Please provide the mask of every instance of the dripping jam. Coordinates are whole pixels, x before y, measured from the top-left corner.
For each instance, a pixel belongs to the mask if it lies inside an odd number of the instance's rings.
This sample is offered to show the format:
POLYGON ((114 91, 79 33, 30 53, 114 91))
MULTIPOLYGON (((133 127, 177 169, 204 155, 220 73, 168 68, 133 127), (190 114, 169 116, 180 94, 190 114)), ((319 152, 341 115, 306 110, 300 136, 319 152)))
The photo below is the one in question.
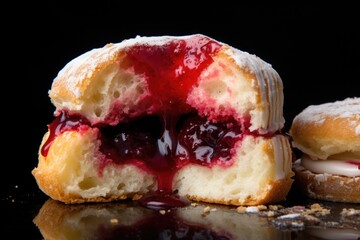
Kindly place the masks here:
POLYGON ((163 215, 157 212, 151 216, 135 223, 131 225, 123 224, 114 225, 107 228, 102 225, 96 229, 96 233, 95 234, 103 239, 185 239, 201 239, 205 240, 207 239, 226 240, 233 239, 232 235, 224 230, 220 231, 216 231, 205 224, 188 223, 178 215, 176 211, 170 211, 163 215))
MULTIPOLYGON (((150 195, 142 199, 142 204, 146 206, 153 205, 167 208, 173 205, 178 206, 188 203, 168 193, 173 193, 172 180, 178 170, 189 163, 198 164, 210 167, 215 164, 225 166, 231 164, 232 150, 236 143, 240 141, 244 134, 256 134, 254 133, 245 133, 234 119, 228 119, 222 122, 211 122, 204 117, 199 116, 195 110, 185 102, 190 90, 195 86, 202 71, 213 62, 212 56, 221 48, 220 44, 206 37, 196 36, 188 39, 171 41, 164 45, 137 45, 130 47, 126 50, 126 64, 131 65, 135 74, 144 75, 149 87, 150 97, 146 99, 155 109, 151 115, 144 114, 131 120, 122 122, 115 126, 105 126, 99 127, 99 138, 102 143, 99 150, 112 162, 119 163, 141 161, 146 169, 157 177, 158 189, 158 196, 150 195), (163 201, 157 197, 162 197, 163 201)), ((49 137, 41 150, 41 155, 46 156, 53 140, 60 134, 66 131, 81 131, 88 128, 96 128, 86 118, 63 110, 49 126, 49 137)))
MULTIPOLYGON (((147 201, 151 201, 152 208, 169 208, 174 205, 180 205, 189 202, 173 193, 172 184, 172 179, 178 170, 190 163, 197 164, 210 167, 215 164, 225 166, 231 164, 232 154, 232 150, 235 145, 244 135, 240 127, 235 121, 231 121, 216 123, 211 122, 205 118, 199 116, 194 112, 176 116, 168 114, 144 116, 125 123, 121 123, 116 126, 109 126, 100 128, 99 138, 102 143, 99 150, 106 158, 99 169, 99 175, 101 175, 102 168, 110 161, 119 164, 133 162, 135 165, 139 160, 143 163, 140 167, 146 166, 145 170, 155 175, 157 179, 158 191, 157 195, 151 194, 140 199, 140 203, 147 205, 147 201)), ((41 155, 46 156, 53 140, 60 134, 66 131, 79 131, 90 128, 89 121, 79 115, 71 115, 65 111, 49 125, 50 135, 46 142, 41 150, 41 155)))

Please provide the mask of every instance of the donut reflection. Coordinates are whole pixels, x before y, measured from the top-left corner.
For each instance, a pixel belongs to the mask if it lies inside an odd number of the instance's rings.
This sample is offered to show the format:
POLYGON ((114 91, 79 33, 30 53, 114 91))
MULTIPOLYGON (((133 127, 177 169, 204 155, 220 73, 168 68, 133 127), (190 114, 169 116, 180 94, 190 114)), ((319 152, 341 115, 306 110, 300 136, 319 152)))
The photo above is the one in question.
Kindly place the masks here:
POLYGON ((248 214, 240 214, 233 210, 222 206, 198 205, 164 211, 157 211, 149 209, 130 203, 93 204, 67 205, 57 201, 50 199, 46 201, 33 221, 38 228, 45 239, 133 239, 250 239, 290 239, 290 232, 281 232, 270 226, 267 219, 256 215, 248 214))

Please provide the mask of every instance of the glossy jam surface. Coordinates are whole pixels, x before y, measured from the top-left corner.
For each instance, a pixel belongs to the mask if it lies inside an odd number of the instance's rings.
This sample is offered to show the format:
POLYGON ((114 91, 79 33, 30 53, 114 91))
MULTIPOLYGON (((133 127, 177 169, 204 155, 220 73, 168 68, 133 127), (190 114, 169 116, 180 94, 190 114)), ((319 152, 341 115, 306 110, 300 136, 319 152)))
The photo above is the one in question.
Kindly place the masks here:
MULTIPOLYGON (((190 163, 204 165, 210 167, 215 164, 225 166, 230 165, 235 144, 240 143, 245 130, 240 127, 235 121, 228 119, 223 122, 210 122, 205 118, 199 117, 192 107, 185 102, 189 93, 197 83, 200 75, 213 61, 212 56, 220 49, 221 44, 203 36, 194 36, 187 39, 179 39, 170 41, 164 44, 155 45, 139 44, 126 48, 126 58, 118 67, 131 70, 146 79, 150 95, 140 103, 146 106, 151 106, 151 110, 135 119, 130 119, 115 126, 106 126, 106 120, 101 127, 91 125, 88 120, 83 117, 63 111, 49 126, 50 136, 41 151, 42 155, 46 156, 53 140, 64 131, 78 131, 89 128, 99 128, 99 138, 102 143, 99 150, 108 159, 103 159, 99 167, 99 176, 108 162, 122 163, 131 162, 156 176, 158 185, 157 196, 150 195, 141 200, 142 205, 157 208, 167 208, 171 206, 181 206, 187 203, 175 195, 167 195, 173 193, 172 182, 174 176, 180 168, 190 163)), ((245 126, 251 121, 248 119, 241 123, 245 126)), ((121 109, 116 110, 115 115, 121 113, 121 109)))
MULTIPOLYGON (((99 166, 99 175, 101 175, 102 168, 110 161, 117 163, 134 162, 135 165, 139 160, 143 163, 140 167, 154 174, 157 178, 159 191, 172 192, 172 179, 178 170, 189 163, 193 163, 203 165, 210 167, 215 164, 220 165, 227 165, 231 164, 232 154, 232 150, 235 144, 242 138, 243 134, 235 121, 230 121, 218 123, 214 123, 200 117, 195 113, 188 113, 180 116, 166 115, 156 115, 140 117, 131 121, 113 126, 104 127, 99 129, 99 138, 102 142, 101 146, 99 150, 107 157, 99 166)), ((65 111, 49 125, 50 135, 40 152, 46 156, 51 143, 57 136, 65 131, 78 131, 89 128, 89 121, 77 115, 70 115, 65 111)))
POLYGON ((157 192, 150 193, 144 196, 138 201, 141 207, 142 206, 150 209, 159 210, 166 210, 170 209, 174 207, 183 207, 188 206, 191 202, 186 198, 179 195, 175 192, 159 191, 155 191, 157 192))
POLYGON ((205 68, 213 62, 212 56, 220 49, 221 44, 203 36, 194 36, 187 39, 180 39, 167 42, 169 43, 158 45, 136 45, 131 47, 126 50, 126 63, 132 67, 137 74, 146 76, 147 81, 151 95, 150 100, 152 105, 156 107, 155 111, 169 111, 186 112, 189 106, 186 103, 186 99, 189 92, 197 82, 199 76, 205 68))
POLYGON ((56 118, 55 118, 52 123, 48 125, 49 132, 49 136, 45 143, 43 145, 41 149, 41 153, 43 156, 47 156, 47 154, 51 145, 51 144, 56 137, 62 133, 69 130, 74 131, 78 131, 85 130, 89 127, 90 123, 88 120, 79 115, 72 115, 70 118, 67 112, 61 112, 63 113, 56 118))
POLYGON ((208 225, 202 225, 192 222, 187 222, 178 216, 175 211, 170 211, 163 215, 159 213, 157 213, 150 217, 131 225, 124 224, 110 228, 104 226, 97 228, 95 235, 101 239, 156 239, 160 240, 181 239, 205 240, 210 239, 223 240, 234 239, 234 236, 222 230, 222 231, 217 232, 208 225))

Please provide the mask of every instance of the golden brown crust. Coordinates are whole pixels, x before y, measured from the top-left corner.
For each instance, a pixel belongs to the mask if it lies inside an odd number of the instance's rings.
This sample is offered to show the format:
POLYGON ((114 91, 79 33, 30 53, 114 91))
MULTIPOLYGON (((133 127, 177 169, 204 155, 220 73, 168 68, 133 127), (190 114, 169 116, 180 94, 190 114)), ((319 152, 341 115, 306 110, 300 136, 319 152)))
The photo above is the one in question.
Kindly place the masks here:
POLYGON ((286 178, 288 179, 283 179, 275 181, 272 181, 269 187, 269 191, 263 191, 267 193, 260 197, 260 196, 256 199, 247 198, 244 203, 243 199, 240 201, 236 199, 227 200, 221 199, 203 198, 198 196, 186 195, 187 198, 194 201, 200 201, 211 203, 227 205, 242 206, 247 206, 245 205, 252 206, 266 204, 277 203, 281 201, 286 200, 287 195, 293 183, 293 178, 286 178))
POLYGON ((340 118, 326 117, 326 120, 320 125, 310 121, 308 122, 302 122, 294 121, 290 132, 294 142, 294 146, 297 147, 304 152, 310 155, 314 155, 320 158, 325 158, 331 155, 348 151, 356 150, 360 149, 360 136, 355 134, 355 125, 351 124, 354 121, 360 125, 360 118, 356 119, 355 116, 351 118, 340 118))
POLYGON ((50 240, 54 239, 54 240, 58 239, 58 236, 61 236, 61 228, 58 227, 62 225, 63 219, 63 213, 64 207, 62 203, 57 201, 52 200, 45 202, 45 203, 42 207, 37 215, 33 220, 33 221, 38 228, 39 228, 44 239, 50 240))
POLYGON ((85 93, 98 72, 103 71, 108 67, 114 64, 118 61, 120 53, 117 47, 112 44, 106 44, 103 48, 99 49, 94 49, 86 53, 80 58, 74 59, 67 64, 59 73, 56 78, 56 81, 54 81, 49 95, 51 99, 57 102, 63 101, 65 102, 72 102, 76 103, 80 100, 78 94, 77 96, 76 91, 83 93, 85 93), (69 77, 74 77, 76 76, 82 80, 76 82, 72 87, 70 83, 69 77), (77 63, 81 61, 81 64, 77 63))
MULTIPOLYGON (((32 172, 41 190, 52 198, 68 204, 90 202, 109 202, 131 198, 136 200, 148 191, 154 190, 155 176, 148 176, 134 165, 114 164, 109 164, 102 176, 97 176, 98 168, 96 164, 98 155, 97 130, 89 128, 81 132, 71 131, 65 132, 57 137, 52 144, 46 157, 40 154, 38 166, 32 172), (135 177, 140 190, 134 191, 122 191, 120 186, 126 189, 126 185, 134 185, 134 181, 128 181, 131 176, 135 177), (92 184, 86 188, 88 178, 92 184), (127 173, 129 177, 120 178, 127 173), (143 179, 149 179, 147 184, 143 179), (120 172, 122 168, 125 172, 120 172), (72 151, 66 150, 71 148, 72 151)), ((198 169, 193 172, 188 172, 181 177, 175 177, 174 182, 179 182, 180 186, 193 185, 197 186, 194 194, 187 194, 187 190, 180 190, 192 200, 231 205, 252 205, 272 203, 284 200, 291 186, 293 173, 291 169, 290 144, 284 140, 288 139, 279 135, 273 138, 261 141, 257 138, 247 137, 236 151, 240 154, 234 165, 228 167, 225 173, 223 167, 216 167, 211 170, 205 167, 206 173, 202 172, 198 169), (220 189, 216 197, 201 193, 202 189, 206 188, 210 191, 216 186, 215 182, 228 176, 232 178, 234 173, 239 174, 236 178, 239 183, 233 182, 226 186, 226 181, 221 184, 226 189, 220 189), (230 189, 241 187, 244 194, 249 193, 248 197, 235 196, 230 189), (255 162, 262 165, 261 178, 257 176, 258 172, 249 166, 255 162), (205 187, 201 185, 209 174, 214 177, 211 181, 215 183, 205 187), (243 181, 254 183, 253 188, 247 186, 240 187, 243 181), (247 168, 250 175, 243 178, 240 172, 247 168), (277 149, 283 149, 280 153, 277 149), (252 189, 258 189, 255 193, 252 189), (195 179, 193 174, 198 175, 195 179)), ((45 143, 48 137, 48 132, 44 137, 41 147, 45 143)), ((198 165, 193 165, 200 168, 198 165)))
POLYGON ((312 198, 322 200, 338 202, 360 203, 360 177, 351 177, 339 176, 328 174, 315 174, 304 168, 299 165, 299 161, 294 165, 295 179, 295 184, 298 189, 304 194, 312 198))
MULTIPOLYGON (((134 199, 145 193, 145 190, 135 191, 122 191, 116 184, 121 183, 121 175, 125 175, 120 171, 131 172, 131 175, 126 175, 130 178, 142 173, 140 169, 126 165, 120 167, 110 163, 104 171, 104 177, 99 177, 99 167, 96 163, 100 161, 101 156, 98 150, 100 142, 97 138, 98 130, 94 128, 89 128, 83 132, 71 131, 65 132, 53 140, 46 158, 39 152, 39 159, 38 166, 31 171, 40 189, 50 197, 68 204, 90 202, 109 202, 131 198, 134 199), (116 188, 116 194, 106 194, 101 191, 112 192, 106 188, 116 188), (89 191, 90 187, 94 189, 92 194, 84 195, 84 192, 89 191), (86 182, 90 179, 91 186, 87 188, 86 182), (110 173, 106 172, 108 169, 110 173)), ((49 135, 48 131, 44 136, 41 144, 40 149, 44 146, 49 135)), ((139 177, 139 184, 146 186, 145 180, 139 177)), ((151 186, 145 187, 147 192, 152 188, 151 178, 148 183, 151 186)))
POLYGON ((324 159, 332 155, 345 152, 360 152, 360 98, 348 99, 331 103, 310 106, 296 116, 293 120, 289 133, 293 139, 293 146, 299 149, 303 152, 313 157, 324 159))
MULTIPOLYGON (((139 114, 147 112, 151 109, 151 105, 142 110, 141 106, 145 104, 141 100, 153 94, 148 90, 148 85, 143 74, 136 74, 133 69, 128 63, 125 56, 127 48, 138 44, 151 45, 160 43, 165 44, 169 41, 188 38, 192 35, 181 37, 139 37, 112 44, 86 52, 69 62, 57 75, 49 92, 50 99, 56 108, 56 112, 66 109, 80 114, 88 118, 91 123, 95 124, 112 120, 110 124, 115 125, 123 118, 135 113, 139 114), (115 104, 123 104, 123 106, 114 112, 115 104), (117 115, 119 119, 112 119, 113 114, 117 115)), ((206 80, 196 85, 197 90, 188 92, 186 103, 204 115, 210 114, 214 115, 219 114, 221 118, 229 114, 236 119, 251 115, 251 131, 256 130, 263 132, 274 132, 284 127, 283 109, 283 87, 281 78, 271 65, 256 56, 236 49, 223 43, 221 48, 213 57, 214 61, 203 73, 202 78, 206 80)))
POLYGON ((99 234, 99 229, 109 224, 109 231, 113 230, 121 226, 129 226, 134 225, 151 217, 155 213, 145 208, 129 206, 120 202, 116 202, 100 204, 83 204, 69 205, 49 198, 43 205, 33 220, 33 222, 40 231, 44 239, 48 240, 69 239, 94 239, 94 234, 99 234), (111 220, 120 220, 115 222, 117 224, 112 224, 111 220), (126 221, 122 221, 122 219, 126 219, 126 221), (117 218, 122 217, 121 220, 117 218))
MULTIPOLYGON (((149 89, 145 74, 136 74, 133 67, 124 57, 128 48, 142 44, 149 46, 166 44, 170 41, 189 38, 193 36, 173 37, 139 37, 89 51, 71 61, 62 69, 54 80, 49 94, 58 114, 64 110, 70 114, 78 113, 90 122, 89 129, 80 131, 66 131, 55 138, 47 156, 39 155, 39 164, 32 172, 41 190, 54 199, 67 203, 98 202, 109 202, 129 198, 135 198, 156 188, 156 177, 133 165, 125 167, 120 164, 103 164, 104 160, 112 162, 99 150, 101 141, 97 136, 99 129, 92 126, 107 125, 116 125, 123 120, 146 114, 152 114, 152 103, 142 104, 152 93, 149 89), (99 178, 99 162, 107 167, 99 178), (126 181, 131 182, 133 186, 125 186, 126 181), (136 180, 127 181, 131 176, 136 180)), ((230 117, 238 121, 242 128, 246 118, 250 120, 250 131, 256 131, 261 134, 278 132, 284 126, 283 109, 283 87, 281 78, 271 65, 257 57, 222 43, 220 50, 214 54, 212 63, 203 71, 188 93, 185 103, 198 111, 199 115, 218 121, 230 117)), ((253 154, 257 161, 269 161, 267 178, 260 183, 269 189, 246 201, 250 205, 283 200, 290 188, 292 181, 289 176, 291 171, 290 148, 287 138, 278 139, 275 135, 266 149, 261 149, 253 154)), ((244 204, 243 200, 225 200, 216 198, 212 199, 205 196, 200 198, 208 202, 230 204, 244 204)), ((44 145, 49 133, 46 133, 40 147, 44 145)), ((194 195, 193 199, 201 199, 194 195)))
POLYGON ((250 137, 245 137, 239 146, 236 150, 235 162, 232 165, 225 168, 222 166, 214 166, 210 169, 203 166, 193 165, 189 165, 180 170, 175 180, 174 188, 177 188, 180 193, 195 201, 203 201, 211 203, 216 203, 228 205, 254 205, 272 203, 284 200, 293 182, 292 178, 294 173, 291 170, 291 151, 290 144, 285 141, 286 138, 282 136, 277 136, 270 139, 266 139, 250 137), (284 150, 279 153, 278 149, 284 150))
MULTIPOLYGON (((314 161, 324 161, 323 164, 326 164, 326 160, 331 159, 337 160, 346 155, 356 159, 360 152, 360 98, 347 98, 343 100, 316 105, 312 105, 306 108, 294 118, 289 133, 293 140, 292 145, 302 151, 302 157, 308 156, 314 161)), ((306 195, 312 198, 331 201, 346 202, 360 202, 360 177, 350 177, 333 175, 328 173, 316 174, 301 166, 301 158, 292 165, 295 173, 295 182, 299 189, 306 195)))

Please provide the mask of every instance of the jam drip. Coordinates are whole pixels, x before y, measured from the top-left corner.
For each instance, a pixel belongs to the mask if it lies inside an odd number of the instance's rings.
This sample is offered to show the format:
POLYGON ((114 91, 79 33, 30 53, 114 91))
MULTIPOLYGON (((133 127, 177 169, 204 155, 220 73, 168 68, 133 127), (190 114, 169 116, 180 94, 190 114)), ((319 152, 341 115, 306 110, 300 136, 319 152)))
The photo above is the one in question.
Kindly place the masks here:
MULTIPOLYGON (((232 150, 235 144, 242 138, 243 134, 235 121, 230 121, 223 123, 215 123, 198 116, 195 112, 181 115, 166 113, 158 115, 140 117, 129 122, 107 127, 99 128, 99 138, 102 142, 100 150, 107 159, 103 159, 99 166, 99 176, 102 172, 102 168, 110 161, 120 164, 123 163, 132 163, 157 176, 158 190, 158 196, 153 195, 143 199, 141 204, 147 206, 151 205, 151 208, 168 207, 174 204, 178 205, 187 205, 186 201, 175 194, 169 195, 173 193, 172 184, 174 176, 180 168, 190 163, 203 165, 210 167, 215 164, 220 165, 230 165, 232 162, 232 150), (163 198, 163 202, 159 201, 163 198)), ((79 131, 90 128, 89 121, 78 115, 71 115, 65 111, 49 125, 50 135, 47 141, 41 150, 41 155, 46 156, 49 148, 56 136, 66 131, 79 131)))
POLYGON ((242 137, 239 126, 234 123, 213 123, 195 114, 174 115, 169 113, 165 113, 159 116, 150 116, 142 117, 128 123, 124 123, 120 124, 116 127, 107 127, 102 130, 102 139, 101 151, 113 161, 120 163, 125 161, 140 160, 145 164, 145 170, 149 171, 157 177, 159 191, 172 192, 172 179, 178 170, 190 162, 207 166, 218 164, 228 165, 232 157, 231 150, 236 142, 242 137))
POLYGON ((163 190, 158 190, 158 191, 151 193, 149 193, 144 196, 140 199, 139 198, 138 203, 142 206, 150 209, 159 210, 166 209, 164 210, 170 209, 174 207, 184 207, 189 205, 190 201, 186 198, 179 195, 178 195, 176 191, 172 192, 162 191, 163 190))
POLYGON ((96 229, 95 236, 99 239, 156 239, 162 240, 169 239, 193 239, 204 240, 208 239, 225 240, 233 239, 234 236, 223 230, 218 232, 212 229, 211 225, 209 226, 202 224, 191 222, 187 222, 179 216, 176 211, 172 211, 162 214, 157 212, 152 216, 141 220, 131 225, 123 224, 113 225, 110 227, 106 227, 106 225, 101 225, 96 229))
POLYGON ((57 118, 54 119, 52 123, 48 125, 49 135, 46 141, 43 145, 41 149, 41 155, 43 156, 47 156, 50 147, 55 138, 62 133, 69 130, 76 131, 80 131, 85 130, 89 127, 90 123, 88 120, 77 114, 74 114, 70 117, 68 113, 66 111, 62 111, 57 118))
MULTIPOLYGON (((110 161, 117 163, 132 163, 155 175, 158 183, 158 193, 166 199, 162 204, 157 197, 149 197, 142 201, 142 205, 152 205, 153 207, 186 204, 175 195, 169 196, 173 192, 172 185, 173 178, 179 169, 190 163, 207 166, 218 165, 230 165, 235 144, 240 141, 244 134, 248 134, 244 128, 251 120, 244 120, 243 129, 234 121, 230 119, 225 122, 211 122, 197 115, 192 107, 187 104, 186 100, 189 93, 198 82, 199 76, 213 61, 213 57, 221 47, 221 44, 201 35, 195 35, 185 39, 175 39, 163 44, 136 44, 125 49, 125 59, 118 64, 120 68, 131 71, 144 77, 147 82, 149 93, 138 105, 149 106, 144 116, 121 123, 116 126, 106 126, 109 122, 104 121, 101 126, 94 126, 84 117, 63 112, 49 125, 50 134, 41 151, 42 156, 46 156, 51 145, 56 136, 66 131, 81 131, 90 127, 99 129, 99 138, 102 143, 99 150, 108 159, 103 159, 99 166, 99 173, 101 177, 102 169, 110 161)), ((116 109, 111 114, 118 116, 123 114, 122 109, 116 109)))

